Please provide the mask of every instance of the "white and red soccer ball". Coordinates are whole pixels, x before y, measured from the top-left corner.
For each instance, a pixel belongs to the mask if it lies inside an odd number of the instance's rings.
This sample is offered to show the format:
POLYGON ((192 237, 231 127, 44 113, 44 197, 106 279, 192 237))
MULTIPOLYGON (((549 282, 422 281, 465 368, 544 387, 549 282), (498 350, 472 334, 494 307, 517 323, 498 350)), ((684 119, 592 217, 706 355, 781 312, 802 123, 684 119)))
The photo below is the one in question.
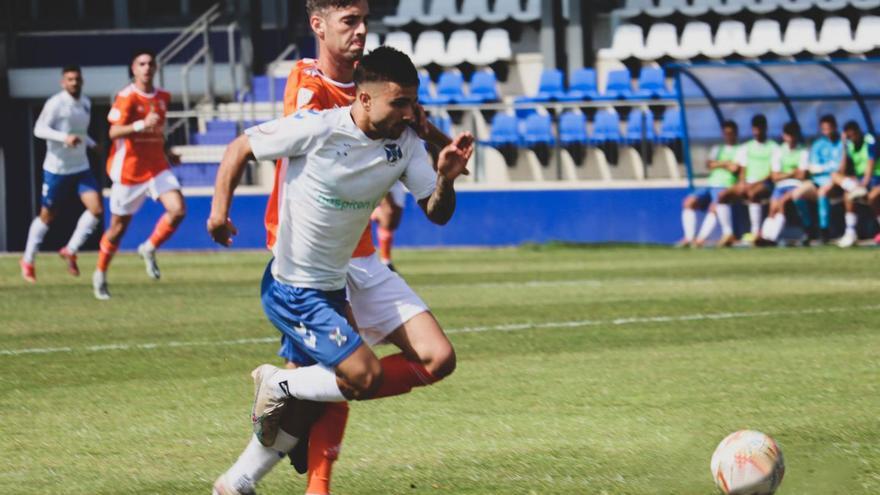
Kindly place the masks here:
POLYGON ((713 454, 710 465, 713 478, 718 488, 726 495, 772 495, 780 485, 785 470, 782 452, 774 440, 761 432, 748 430, 741 430, 731 434, 721 441, 713 454))

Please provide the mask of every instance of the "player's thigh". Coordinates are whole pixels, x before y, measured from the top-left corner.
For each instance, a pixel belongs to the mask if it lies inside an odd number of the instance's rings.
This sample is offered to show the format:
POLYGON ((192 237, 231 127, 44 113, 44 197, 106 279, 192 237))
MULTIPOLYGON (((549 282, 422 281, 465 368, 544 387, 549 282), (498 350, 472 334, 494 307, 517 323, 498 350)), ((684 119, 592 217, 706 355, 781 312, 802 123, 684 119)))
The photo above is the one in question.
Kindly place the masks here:
POLYGON ((818 194, 818 190, 812 182, 806 181, 801 184, 793 191, 792 196, 794 200, 799 200, 816 201, 818 194))
POLYGON ((80 194, 80 199, 86 209, 96 216, 99 217, 103 215, 103 202, 100 194, 96 191, 92 190, 93 191, 86 191, 80 194))
POLYGON ((426 365, 431 373, 439 378, 451 374, 455 367, 455 354, 453 346, 432 313, 427 311, 417 315, 406 322, 387 337, 388 341, 398 347, 408 359, 419 361, 426 365))
POLYGON ((159 195, 158 199, 168 213, 173 216, 182 217, 185 215, 186 211, 185 200, 180 190, 175 189, 164 192, 159 195))

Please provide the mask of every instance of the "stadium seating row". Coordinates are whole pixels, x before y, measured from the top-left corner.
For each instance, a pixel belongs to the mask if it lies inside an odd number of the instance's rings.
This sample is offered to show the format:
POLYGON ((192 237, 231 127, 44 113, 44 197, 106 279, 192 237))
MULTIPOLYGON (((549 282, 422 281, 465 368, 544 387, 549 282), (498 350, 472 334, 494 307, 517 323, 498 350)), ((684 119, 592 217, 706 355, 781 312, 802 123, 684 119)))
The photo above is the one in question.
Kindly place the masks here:
MULTIPOLYGON (((414 45, 409 33, 400 31, 388 33, 385 37, 384 44, 395 48, 409 55, 417 67, 423 67, 433 63, 445 67, 452 67, 467 63, 477 66, 485 66, 501 61, 509 61, 512 57, 512 52, 509 34, 505 29, 495 28, 486 31, 479 41, 475 32, 467 29, 457 30, 452 33, 447 44, 443 32, 432 30, 421 32, 414 45)), ((367 39, 365 49, 369 51, 380 45, 379 34, 371 33, 367 39)))
POLYGON ((675 97, 674 93, 667 88, 663 69, 658 67, 643 67, 641 71, 638 83, 638 88, 634 90, 632 86, 632 76, 628 69, 609 71, 605 89, 600 93, 597 86, 596 71, 590 68, 583 68, 573 72, 568 90, 564 88, 562 71, 557 69, 550 69, 543 71, 540 79, 538 91, 535 95, 518 97, 516 101, 521 103, 559 101, 563 102, 595 100, 599 101, 620 100, 663 99, 675 97))
POLYGON ((709 23, 697 21, 690 22, 684 28, 680 37, 674 24, 661 22, 652 25, 646 37, 641 26, 633 24, 622 24, 615 30, 611 47, 599 51, 600 58, 622 60, 630 58, 652 61, 667 57, 686 60, 702 56, 712 58, 724 58, 735 56, 754 58, 767 55, 790 56, 806 53, 823 56, 838 52, 861 54, 880 48, 880 16, 865 16, 860 19, 856 31, 852 31, 850 21, 843 17, 826 17, 818 33, 814 20, 806 18, 796 18, 789 21, 784 31, 778 21, 773 19, 760 19, 756 21, 748 34, 745 23, 734 20, 728 20, 721 22, 714 37, 709 23))
MULTIPOLYGON (((678 111, 665 111, 658 134, 654 129, 654 117, 653 112, 637 110, 629 112, 625 132, 621 132, 621 122, 619 114, 612 110, 603 110, 596 113, 592 132, 589 132, 586 115, 579 111, 568 111, 561 114, 558 120, 558 136, 560 145, 565 146, 576 144, 596 146, 610 142, 626 145, 633 145, 645 140, 660 144, 668 144, 681 138, 682 134, 680 115, 678 111)), ((506 113, 498 113, 492 119, 490 137, 483 143, 498 148, 512 145, 522 147, 531 147, 541 144, 552 146, 557 142, 553 129, 552 117, 548 114, 534 113, 521 120, 514 115, 506 113)))
POLYGON ((383 21, 386 26, 399 27, 414 23, 426 26, 435 26, 442 23, 450 23, 458 25, 466 25, 480 20, 488 24, 496 24, 511 20, 524 23, 534 22, 541 18, 541 0, 526 0, 523 6, 520 0, 495 0, 490 10, 490 0, 462 0, 461 9, 457 8, 457 2, 448 0, 433 0, 425 11, 423 0, 401 0, 395 15, 383 17, 383 21))
POLYGON ((764 15, 779 11, 784 11, 792 13, 802 13, 812 9, 817 9, 828 12, 840 11, 849 7, 864 10, 880 8, 880 0, 626 0, 624 7, 615 11, 614 14, 622 18, 630 18, 645 15, 653 17, 662 18, 677 14, 692 17, 714 14, 722 16, 729 16, 744 13, 759 15, 764 15))

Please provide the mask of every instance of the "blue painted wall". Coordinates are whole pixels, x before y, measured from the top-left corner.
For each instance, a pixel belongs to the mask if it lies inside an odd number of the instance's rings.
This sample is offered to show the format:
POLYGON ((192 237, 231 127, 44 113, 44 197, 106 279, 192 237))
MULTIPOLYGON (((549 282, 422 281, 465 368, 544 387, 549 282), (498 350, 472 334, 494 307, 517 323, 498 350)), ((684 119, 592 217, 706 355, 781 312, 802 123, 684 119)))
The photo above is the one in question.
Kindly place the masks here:
MULTIPOLYGON (((409 195, 401 226, 395 238, 395 246, 402 247, 477 246, 508 246, 531 242, 561 241, 588 242, 672 243, 680 238, 680 204, 687 192, 685 188, 648 189, 458 192, 457 209, 451 222, 442 228, 431 224, 409 195)), ((265 242, 263 219, 267 196, 236 196, 233 205, 232 218, 240 232, 234 243, 235 248, 262 248, 265 242)), ((187 200, 188 215, 178 231, 163 248, 170 249, 204 249, 218 247, 210 241, 205 229, 211 198, 206 196, 189 196, 187 200)), ((150 234, 156 221, 163 212, 161 205, 148 201, 132 222, 122 244, 122 249, 133 249, 150 234)))

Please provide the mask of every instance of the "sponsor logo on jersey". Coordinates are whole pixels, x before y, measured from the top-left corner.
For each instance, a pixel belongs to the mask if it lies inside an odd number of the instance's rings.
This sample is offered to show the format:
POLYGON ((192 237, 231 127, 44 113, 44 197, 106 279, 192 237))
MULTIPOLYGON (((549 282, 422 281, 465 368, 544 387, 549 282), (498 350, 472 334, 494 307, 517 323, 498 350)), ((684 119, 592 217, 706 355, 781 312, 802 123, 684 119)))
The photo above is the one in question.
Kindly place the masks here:
POLYGON ((320 203, 331 208, 339 210, 351 210, 370 209, 374 209, 378 202, 376 201, 349 201, 325 196, 319 194, 317 198, 320 203))

